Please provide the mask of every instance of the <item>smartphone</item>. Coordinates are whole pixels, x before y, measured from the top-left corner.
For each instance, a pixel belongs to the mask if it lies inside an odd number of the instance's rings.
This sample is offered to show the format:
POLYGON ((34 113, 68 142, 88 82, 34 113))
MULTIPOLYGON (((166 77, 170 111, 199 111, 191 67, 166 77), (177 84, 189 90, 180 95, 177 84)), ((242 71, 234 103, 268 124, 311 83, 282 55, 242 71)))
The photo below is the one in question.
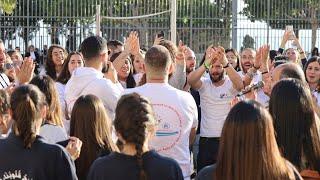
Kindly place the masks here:
POLYGON ((293 31, 293 26, 291 25, 287 25, 286 27, 286 31, 290 32, 290 35, 289 40, 294 40, 295 38, 294 29, 293 31))
POLYGON ((162 31, 160 31, 157 35, 158 38, 164 38, 164 32, 162 31))

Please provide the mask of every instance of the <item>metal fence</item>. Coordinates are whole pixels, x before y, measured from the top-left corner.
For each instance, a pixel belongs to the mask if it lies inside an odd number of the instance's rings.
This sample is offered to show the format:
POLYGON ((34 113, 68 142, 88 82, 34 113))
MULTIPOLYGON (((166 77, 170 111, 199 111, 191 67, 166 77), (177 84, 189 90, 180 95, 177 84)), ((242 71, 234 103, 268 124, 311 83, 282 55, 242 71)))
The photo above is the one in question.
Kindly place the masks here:
MULTIPOLYGON (((197 53, 203 53, 209 44, 218 44, 228 47, 233 47, 239 50, 243 47, 249 46, 256 48, 266 43, 270 44, 272 49, 278 49, 286 25, 293 25, 295 32, 306 51, 310 51, 312 46, 320 46, 319 40, 320 34, 318 29, 320 16, 320 5, 319 0, 226 0, 177 0, 177 39, 180 39, 197 53)), ((75 50, 84 38, 95 33, 95 23, 96 5, 101 5, 101 17, 128 17, 144 15, 170 10, 171 0, 47 0, 17 0, 17 6, 12 15, 0 13, 0 38, 4 40, 7 48, 14 48, 18 46, 24 51, 27 46, 32 44, 41 50, 43 46, 58 43, 70 50, 75 50)), ((140 37, 141 45, 148 47, 152 45, 155 35, 160 31, 164 31, 166 39, 170 37, 170 12, 159 15, 145 18, 131 19, 101 19, 101 27, 102 35, 109 40, 114 39, 123 40, 131 30, 138 30, 140 37)))

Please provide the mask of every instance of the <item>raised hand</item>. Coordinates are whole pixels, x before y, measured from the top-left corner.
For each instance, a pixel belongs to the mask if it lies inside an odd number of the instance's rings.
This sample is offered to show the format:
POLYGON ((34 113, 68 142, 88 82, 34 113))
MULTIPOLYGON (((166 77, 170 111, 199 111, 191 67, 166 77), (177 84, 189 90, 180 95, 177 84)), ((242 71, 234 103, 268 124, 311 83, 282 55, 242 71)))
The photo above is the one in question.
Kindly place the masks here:
POLYGON ((212 45, 211 45, 207 48, 205 58, 204 64, 205 62, 207 65, 211 65, 212 63, 212 61, 214 57, 215 50, 214 50, 212 45))
POLYGON ((158 35, 155 36, 154 44, 152 45, 159 45, 161 41, 164 41, 164 38, 162 37, 158 37, 158 35))
POLYGON ((118 81, 117 73, 114 67, 112 62, 108 61, 107 64, 108 68, 106 69, 108 69, 106 73, 104 73, 104 77, 110 80, 114 83, 117 83, 118 81))
POLYGON ((135 47, 134 47, 136 44, 135 45, 136 41, 135 43, 137 36, 137 32, 133 31, 131 31, 128 38, 125 39, 124 47, 125 51, 129 52, 130 53, 134 52, 135 51, 135 47))
POLYGON ((29 57, 24 58, 23 64, 19 67, 16 68, 16 74, 17 80, 18 80, 20 84, 25 84, 31 81, 31 79, 32 79, 35 66, 34 62, 32 61, 31 56, 29 57))
POLYGON ((176 56, 176 60, 177 64, 183 64, 181 65, 185 64, 185 52, 187 48, 180 39, 178 46, 178 51, 176 56))
POLYGON ((220 61, 220 62, 223 66, 224 67, 228 65, 228 61, 226 57, 224 48, 221 46, 216 47, 214 48, 216 56, 215 57, 216 59, 220 61))

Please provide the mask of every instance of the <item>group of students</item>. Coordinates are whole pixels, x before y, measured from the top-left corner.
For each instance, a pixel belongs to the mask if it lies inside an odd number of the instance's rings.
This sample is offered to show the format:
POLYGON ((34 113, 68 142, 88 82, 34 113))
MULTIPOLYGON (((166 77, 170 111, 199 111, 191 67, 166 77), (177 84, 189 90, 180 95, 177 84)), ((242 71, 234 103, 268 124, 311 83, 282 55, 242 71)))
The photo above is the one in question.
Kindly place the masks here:
MULTIPOLYGON (((286 179, 319 178, 320 166, 319 95, 320 57, 315 56, 307 60, 304 52, 298 42, 298 51, 292 48, 285 51, 287 59, 275 60, 269 54, 269 47, 265 45, 257 50, 245 49, 239 54, 233 49, 209 46, 199 67, 195 70, 196 58, 193 51, 181 42, 176 46, 173 42, 156 37, 154 46, 145 51, 140 49, 138 33, 132 31, 124 44, 118 41, 108 41, 98 36, 87 37, 80 45, 80 52, 66 53, 65 49, 58 45, 52 45, 49 49, 45 70, 38 74, 34 74, 35 65, 30 57, 26 58, 10 71, 13 78, 0 80, 6 82, 0 91, 0 133, 0 179, 155 179, 192 179, 193 165, 198 169, 197 179, 286 179), (198 125, 200 125, 200 146, 197 162, 192 162, 191 153, 198 125), (264 81, 264 88, 248 91, 254 83, 264 81), (240 99, 235 96, 245 90, 250 92, 240 99)), ((10 58, 5 55, 4 43, 0 40, 0 64, 3 70, 0 77, 7 77, 5 65, 10 58)), ((286 32, 278 52, 282 53, 289 34, 286 32)))

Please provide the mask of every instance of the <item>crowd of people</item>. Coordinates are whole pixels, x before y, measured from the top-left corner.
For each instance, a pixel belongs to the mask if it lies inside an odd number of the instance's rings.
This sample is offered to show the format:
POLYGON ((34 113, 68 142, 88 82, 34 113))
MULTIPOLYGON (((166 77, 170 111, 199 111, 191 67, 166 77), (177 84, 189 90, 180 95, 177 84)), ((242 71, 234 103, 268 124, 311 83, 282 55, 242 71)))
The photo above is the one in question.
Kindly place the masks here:
POLYGON ((70 52, 55 43, 49 47, 45 61, 36 64, 37 55, 32 48, 23 57, 17 50, 7 52, 3 42, 0 40, 0 179, 84 179, 93 180, 104 179, 125 180, 130 179, 149 180, 230 179, 320 179, 320 110, 320 58, 316 48, 309 59, 296 37, 294 40, 296 47, 285 49, 291 34, 286 30, 278 50, 271 50, 267 44, 257 49, 246 48, 238 53, 236 49, 225 49, 220 46, 209 45, 196 69, 197 59, 192 49, 180 41, 178 45, 161 37, 156 37, 153 46, 146 50, 141 50, 138 32, 130 32, 124 43, 114 39, 107 41, 99 36, 90 36, 81 43, 78 51, 70 52), (37 64, 44 64, 44 68, 37 67, 37 64))

